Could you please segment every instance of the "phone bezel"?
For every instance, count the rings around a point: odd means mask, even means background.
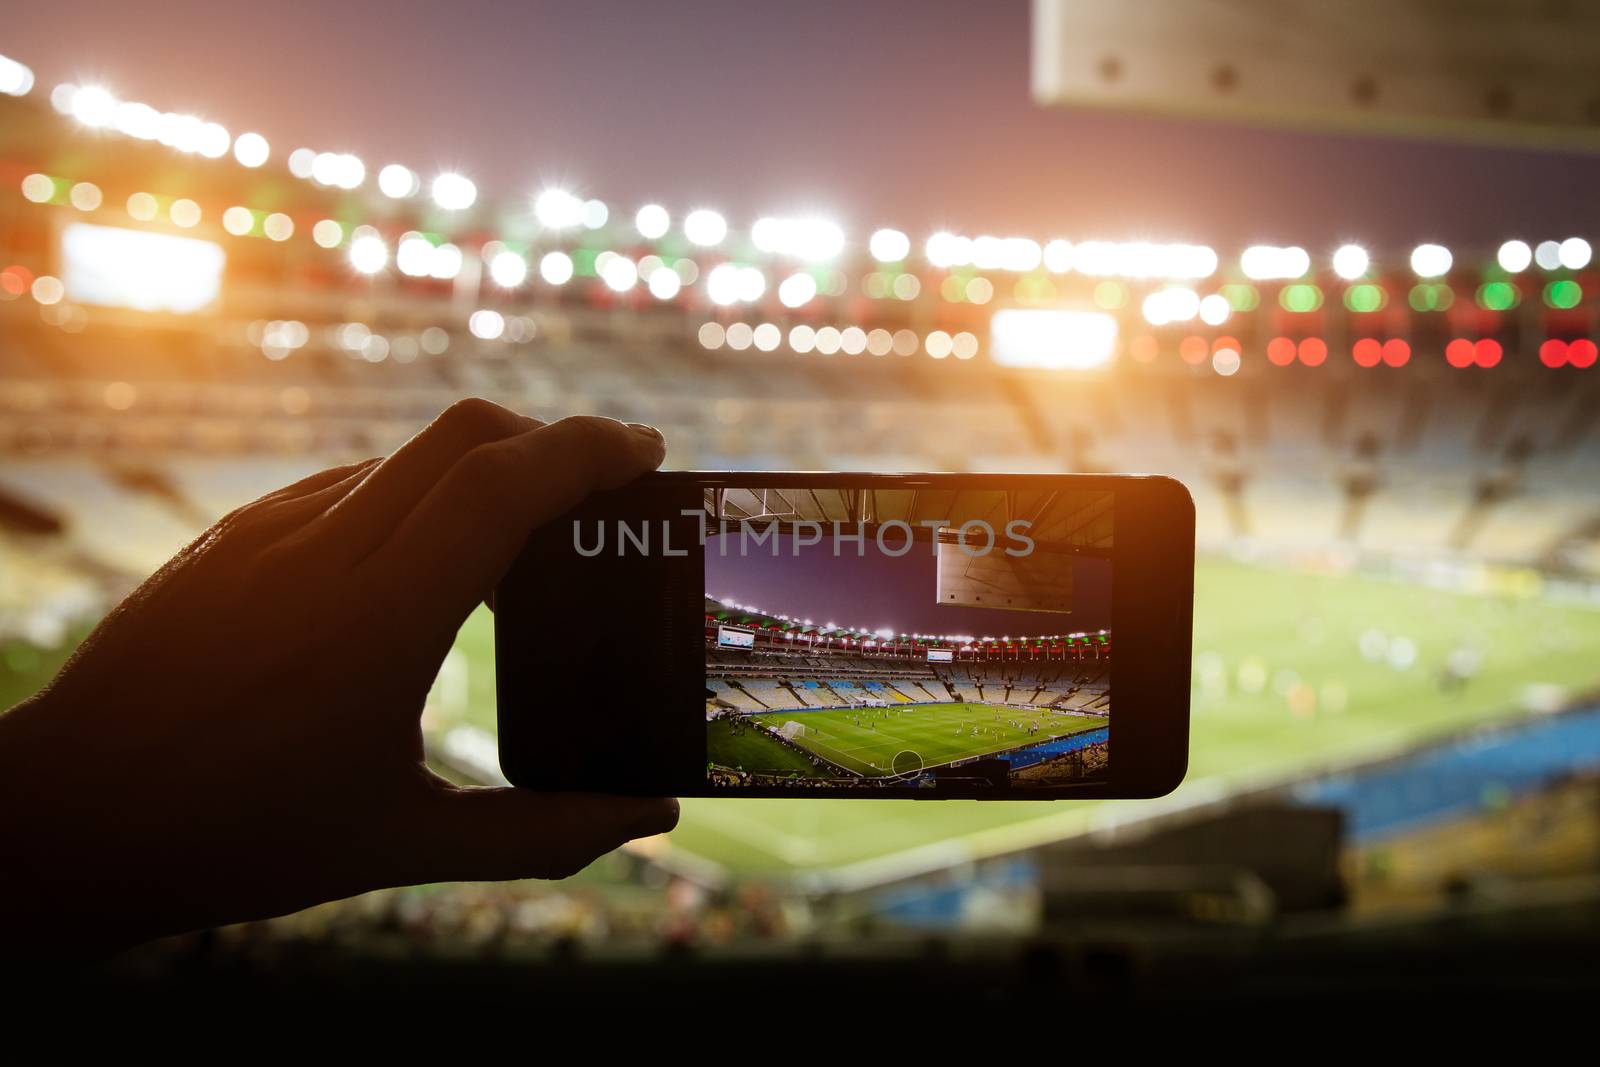
[[[1181,782],[1187,769],[1194,568],[1194,506],[1188,491],[1176,479],[1150,475],[666,471],[643,476],[635,485],[680,486],[692,484],[702,488],[830,488],[972,490],[1104,489],[1116,493],[1112,589],[1112,629],[1115,636],[1108,777],[1080,784],[1000,790],[944,782],[935,790],[895,790],[878,787],[816,789],[772,787],[709,788],[679,793],[683,796],[717,798],[964,799],[1032,801],[1071,798],[1148,798],[1167,794]],[[516,633],[526,622],[500,613],[496,619],[496,657],[516,646]],[[502,720],[512,698],[496,683]],[[516,759],[502,748],[502,763],[510,770]],[[501,724],[501,739],[514,735]],[[696,602],[696,623],[702,621]]]

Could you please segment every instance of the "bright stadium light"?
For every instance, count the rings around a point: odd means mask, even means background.
[[[430,186],[430,194],[436,205],[445,210],[464,210],[471,207],[477,199],[477,188],[471,180],[460,174],[453,172],[444,172],[435,177]]]
[[[631,290],[638,282],[638,272],[636,263],[627,257],[615,255],[608,259],[600,273],[605,284],[614,291],[621,293]]]
[[[415,195],[420,191],[421,185],[419,176],[409,168],[401,164],[391,163],[381,168],[378,177],[378,188],[384,195],[393,199],[404,199]]]
[[[0,93],[18,97],[26,95],[34,86],[35,78],[32,70],[24,64],[0,54]]]
[[[1497,254],[1497,262],[1502,269],[1511,274],[1521,273],[1531,265],[1533,256],[1532,249],[1525,241],[1513,239],[1502,243]]]
[[[1365,275],[1370,265],[1370,256],[1364,248],[1354,244],[1347,244],[1337,249],[1332,258],[1332,266],[1335,273],[1342,279],[1349,281],[1357,280]]]
[[[215,159],[220,158],[227,154],[231,143],[231,136],[226,128],[215,122],[202,122],[194,150],[207,158]]]
[[[261,167],[270,157],[270,145],[265,137],[256,132],[247,132],[242,134],[234,141],[233,150],[235,158],[241,165],[251,168]]]
[[[1053,273],[1066,273],[1072,269],[1072,245],[1067,241],[1060,239],[1055,239],[1048,242],[1042,250],[1042,260],[1046,269]]]
[[[731,263],[723,263],[712,269],[708,274],[706,280],[707,296],[713,303],[724,306],[735,303],[739,299],[738,276],[738,267]]]
[[[665,208],[657,204],[647,204],[639,209],[635,217],[635,226],[638,233],[647,240],[657,240],[668,232],[671,222],[670,215]]]
[[[1154,326],[1160,326],[1178,322],[1191,321],[1199,314],[1201,302],[1195,290],[1181,287],[1172,287],[1149,294],[1143,301],[1142,310],[1147,322]]]
[[[1105,364],[1112,358],[1119,328],[1114,317],[1106,313],[1065,310],[1005,308],[996,312],[991,320],[990,351],[995,362],[1004,366],[1072,370],[1091,369]]]
[[[63,295],[75,303],[125,307],[143,311],[190,313],[209,306],[218,296],[225,259],[223,249],[214,242],[179,236],[73,222],[61,232]]]
[[[351,265],[360,273],[371,275],[382,271],[388,262],[388,250],[381,237],[368,233],[357,237],[350,243],[349,256]]]
[[[788,308],[799,308],[811,301],[817,294],[816,280],[808,273],[798,272],[784,279],[779,285],[778,296],[781,303]]]
[[[1247,248],[1241,255],[1240,266],[1245,275],[1253,280],[1284,280],[1300,278],[1310,270],[1310,258],[1304,249],[1295,246],[1281,247],[1258,245]]]
[[[1226,298],[1220,294],[1210,294],[1199,300],[1198,313],[1201,320],[1208,325],[1215,326],[1223,325],[1230,316],[1232,309]]]
[[[682,286],[682,281],[677,272],[670,268],[662,266],[655,269],[650,273],[647,282],[649,290],[653,296],[661,300],[671,300],[677,296]]]
[[[1442,245],[1426,243],[1417,246],[1411,254],[1410,263],[1413,271],[1419,278],[1431,278],[1443,276],[1451,269],[1453,258],[1449,250]]]
[[[79,123],[92,128],[102,128],[111,124],[115,116],[118,101],[108,90],[100,86],[90,85],[77,87],[70,97],[70,113]]]
[[[553,251],[546,254],[540,261],[540,276],[546,282],[553,285],[563,285],[573,277],[574,265],[570,256],[561,251]]]
[[[1569,270],[1581,270],[1590,263],[1592,256],[1592,250],[1588,241],[1578,237],[1572,237],[1565,240],[1560,244],[1558,252],[1558,259],[1561,266]]]
[[[528,273],[527,261],[520,255],[509,250],[498,252],[491,260],[489,266],[491,279],[498,285],[504,288],[513,288],[523,285]]]
[[[906,259],[910,251],[910,239],[904,232],[890,228],[883,228],[874,232],[869,239],[869,251],[875,260],[885,263],[899,262]]]
[[[149,141],[158,139],[161,133],[163,118],[162,114],[148,105],[137,102],[122,102],[117,105],[113,126],[119,133],[136,139]]]
[[[969,238],[963,237],[947,232],[941,231],[931,236],[926,242],[924,251],[928,260],[933,266],[944,268],[969,265],[973,258],[973,241]]]
[[[839,226],[825,219],[815,218],[796,218],[762,217],[753,225],[750,237],[758,249],[769,254],[788,256],[811,262],[820,262],[832,259],[842,252],[845,244],[845,235]]]
[[[582,206],[582,222],[585,228],[591,230],[603,228],[608,221],[610,213],[607,205],[599,199],[591,199],[584,202]]]
[[[468,327],[473,336],[483,340],[495,340],[501,337],[505,330],[505,319],[500,313],[491,309],[481,309],[473,312],[469,317]]]
[[[726,220],[718,212],[708,209],[698,209],[690,212],[685,218],[683,226],[685,236],[694,244],[703,247],[710,247],[720,244],[727,234]]]
[[[534,215],[542,227],[557,231],[577,227],[584,222],[584,202],[569,192],[559,188],[547,188],[538,194],[533,203]]]

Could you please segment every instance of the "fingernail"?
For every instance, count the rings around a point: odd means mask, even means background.
[[[647,424],[637,423],[629,423],[630,428],[643,435],[654,438],[658,440],[664,440],[664,436],[660,430],[653,426]]]

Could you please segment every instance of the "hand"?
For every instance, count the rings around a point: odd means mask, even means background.
[[[490,592],[533,528],[567,511],[592,491],[619,486],[660,464],[664,445],[656,430],[588,416],[543,425],[482,400],[458,402],[390,457],[323,471],[227,515],[156,573],[103,621],[46,691],[0,717],[0,941],[80,942],[99,951],[171,932],[274,915],[381,887],[449,880],[567,876],[631,838],[666,832],[677,823],[676,801],[454,787],[425,768],[419,720],[426,695],[462,621]]]

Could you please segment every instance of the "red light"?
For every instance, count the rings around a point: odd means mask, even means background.
[[[1587,368],[1595,364],[1597,355],[1600,355],[1600,350],[1594,342],[1588,339],[1580,339],[1570,343],[1567,352],[1568,361],[1575,367],[1582,368]]]
[[[1213,353],[1218,352],[1224,349],[1230,349],[1236,352],[1242,352],[1242,347],[1237,339],[1227,335],[1216,337],[1212,342],[1211,349]]]
[[[1457,368],[1464,368],[1469,366],[1473,363],[1475,356],[1473,342],[1463,338],[1457,338],[1448,343],[1445,349],[1445,356],[1450,366]]]
[[[1299,347],[1299,356],[1302,363],[1309,366],[1319,366],[1324,362],[1327,356],[1327,345],[1319,338],[1312,337],[1301,340]]]
[[[1352,347],[1352,357],[1358,365],[1368,368],[1375,367],[1382,358],[1382,344],[1374,338],[1362,338],[1354,343]]]
[[[1273,339],[1267,344],[1267,355],[1270,362],[1278,366],[1287,366],[1295,360],[1296,346],[1290,338],[1280,336]]]
[[[1565,364],[1568,358],[1568,344],[1560,339],[1549,339],[1541,344],[1539,351],[1540,360],[1546,367],[1557,368]]]
[[[1480,339],[1474,346],[1474,353],[1477,364],[1481,367],[1488,368],[1496,366],[1501,360],[1503,354],[1501,345],[1493,339]]]
[[[1141,335],[1133,340],[1130,347],[1131,354],[1135,360],[1146,363],[1151,362],[1155,359],[1158,353],[1158,343],[1155,337],[1148,335]]]
[[[1197,364],[1205,360],[1208,353],[1208,344],[1205,338],[1195,335],[1185,336],[1179,346],[1179,355],[1186,363]]]
[[[1404,366],[1409,360],[1411,356],[1411,350],[1409,344],[1402,339],[1395,338],[1384,342],[1382,350],[1383,361],[1389,366],[1396,367]]]
[[[13,265],[0,272],[0,289],[15,296],[20,295],[28,290],[33,280],[31,274],[27,269],[17,265]]]

